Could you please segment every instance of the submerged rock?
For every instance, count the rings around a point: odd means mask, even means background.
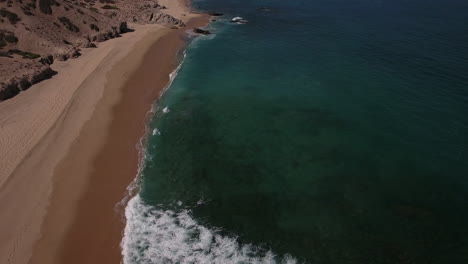
[[[258,11],[269,12],[273,11],[273,10],[267,7],[262,7],[257,9]]]
[[[225,14],[213,12],[209,12],[208,15],[213,16],[222,16]]]
[[[205,30],[198,28],[194,28],[193,31],[195,33],[203,35],[207,35],[211,34],[211,32],[207,30]]]

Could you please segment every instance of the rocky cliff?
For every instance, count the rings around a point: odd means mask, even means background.
[[[96,47],[98,42],[118,37],[122,34],[131,30],[127,26],[127,22],[143,24],[152,23],[162,24],[172,27],[184,27],[184,22],[164,13],[165,7],[159,4],[157,0],[0,0],[0,101],[8,99],[27,89],[33,84],[51,77],[56,73],[49,66],[56,60],[68,60],[80,56],[80,49]]]

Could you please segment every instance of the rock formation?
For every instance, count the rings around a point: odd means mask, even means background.
[[[207,35],[211,34],[211,32],[207,30],[199,29],[201,28],[194,28],[193,31],[194,33],[203,35]]]
[[[59,60],[66,60],[81,56],[80,48],[94,48],[97,43],[117,37],[132,30],[127,27],[127,22],[142,24],[152,23],[165,25],[169,27],[181,27],[185,26],[182,21],[164,13],[165,7],[160,5],[157,0],[18,0],[0,0],[0,101],[5,100],[14,96],[31,85],[52,76],[54,72],[49,68],[54,59]]]

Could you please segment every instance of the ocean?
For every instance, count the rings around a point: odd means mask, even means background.
[[[461,0],[196,0],[191,4],[198,10],[225,13],[208,27],[213,34],[194,38],[188,46],[181,66],[167,91],[154,107],[154,116],[150,122],[138,183],[139,193],[130,200],[126,209],[127,224],[122,245],[125,264],[164,263],[217,263],[420,264],[468,263],[468,1]],[[247,24],[229,23],[230,19],[237,16],[247,19]]]

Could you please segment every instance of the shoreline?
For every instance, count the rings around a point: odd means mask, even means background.
[[[113,118],[106,136],[104,144],[92,162],[88,186],[85,187],[84,193],[76,203],[77,210],[71,224],[64,235],[64,240],[58,245],[58,254],[55,259],[51,259],[46,263],[122,263],[122,254],[120,245],[125,225],[125,204],[120,203],[127,194],[127,189],[137,176],[140,163],[139,151],[140,141],[146,132],[149,111],[170,81],[169,76],[178,67],[177,53],[184,48],[186,40],[184,35],[186,30],[206,23],[202,17],[192,19],[185,28],[170,32],[159,38],[145,53],[145,57],[133,74],[126,82],[123,88],[121,101],[116,104],[112,111]],[[61,162],[58,173],[59,175],[73,172],[77,167],[76,157],[72,155]],[[35,254],[30,263],[43,263],[43,257],[47,258],[47,254],[52,238],[47,241],[42,241],[45,248],[36,247]],[[94,142],[93,126],[91,123],[80,135],[79,140]],[[57,182],[57,190],[69,190],[75,188],[74,184]],[[68,192],[61,194],[56,192],[51,201],[59,201],[63,205],[63,198],[70,196]],[[58,223],[51,219],[46,219],[45,225],[50,224],[50,231],[56,231]],[[71,153],[81,153],[83,141],[72,147]],[[132,88],[140,85],[139,92],[134,92]],[[114,86],[111,81],[105,86]],[[154,69],[158,68],[156,75]]]
[[[122,259],[120,244],[125,225],[124,207],[115,207],[124,199],[128,187],[136,177],[139,164],[138,144],[144,134],[148,119],[148,112],[170,80],[170,75],[179,65],[178,52],[186,47],[186,31],[192,28],[206,26],[209,22],[209,16],[189,12],[186,1],[175,2],[160,0],[175,14],[180,14],[188,26],[178,29],[172,29],[159,25],[135,25],[136,31],[102,43],[97,49],[87,50],[79,59],[56,64],[59,74],[53,78],[40,83],[9,101],[0,104],[0,109],[8,112],[0,112],[0,143],[7,147],[0,151],[1,163],[6,165],[0,174],[0,215],[3,219],[0,229],[2,240],[0,247],[0,263],[121,263]],[[21,149],[13,154],[7,151]]]

